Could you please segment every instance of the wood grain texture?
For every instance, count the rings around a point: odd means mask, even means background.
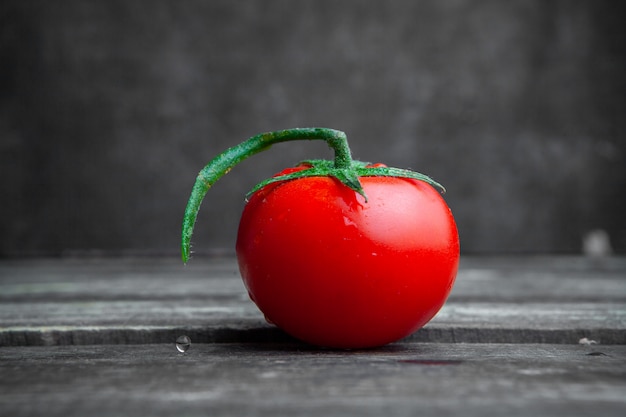
[[[183,355],[172,344],[29,347],[0,347],[0,402],[4,416],[93,416],[302,416],[453,416],[482,417],[488,415],[529,416],[622,416],[626,406],[626,345],[614,346],[409,343],[362,351],[334,351],[287,344],[195,344]]]
[[[297,342],[266,322],[248,297],[233,259],[195,259],[185,267],[176,259],[131,258],[14,260],[0,261],[0,407],[4,416],[164,416],[174,415],[197,416],[427,416],[622,416],[626,408],[626,259],[615,257],[601,261],[575,257],[464,258],[450,301],[431,323],[405,340],[378,349],[343,351],[316,348]],[[174,341],[183,333],[192,339],[191,347],[185,354],[177,352]]]
[[[169,342],[182,333],[192,335],[195,341],[210,343],[277,341],[293,341],[278,329],[265,323],[262,315],[248,297],[233,258],[196,260],[185,266],[175,259],[122,259],[7,261],[0,263],[0,345],[127,344]],[[610,258],[601,264],[584,258],[463,258],[456,285],[446,305],[428,325],[405,340],[424,342],[509,343],[575,343],[584,336],[607,344],[626,344],[626,261],[622,258]]]

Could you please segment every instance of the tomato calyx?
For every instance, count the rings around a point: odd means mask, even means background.
[[[353,160],[345,133],[337,130],[325,128],[296,128],[259,134],[221,153],[208,163],[198,174],[185,210],[183,221],[181,241],[181,253],[183,262],[187,262],[190,256],[190,242],[198,212],[205,195],[213,184],[236,165],[252,155],[268,149],[273,145],[278,143],[297,140],[324,140],[335,153],[334,160],[319,160],[303,161],[307,168],[299,170],[292,170],[261,182],[248,193],[249,196],[263,187],[272,183],[310,177],[332,177],[364,197],[367,202],[367,198],[358,177],[379,176],[396,177],[413,179],[423,181],[444,192],[445,188],[425,175],[408,170],[388,167],[382,164],[372,164]]]
[[[267,179],[259,183],[247,193],[246,198],[248,198],[256,192],[268,185],[274,183],[310,177],[334,177],[343,184],[352,189],[364,197],[367,203],[367,197],[359,181],[359,177],[372,177],[376,176],[405,178],[423,181],[429,184],[443,193],[445,193],[445,188],[431,178],[423,174],[409,170],[390,167],[383,164],[372,164],[368,162],[356,161],[352,161],[350,168],[336,168],[333,161],[325,160],[307,160],[299,163],[298,166],[304,166],[304,169],[290,171]]]
[[[256,186],[246,194],[246,199],[262,188],[273,183],[293,180],[310,177],[334,177],[343,184],[361,195],[366,199],[367,198],[359,180],[357,171],[354,167],[361,162],[355,161],[351,161],[350,167],[346,168],[337,168],[333,162],[328,160],[307,160],[298,164],[299,167],[304,167],[304,169],[292,170],[265,180],[256,185]]]

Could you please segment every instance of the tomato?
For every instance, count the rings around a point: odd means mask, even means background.
[[[360,179],[369,201],[330,177],[312,177],[268,185],[253,195],[245,206],[240,223],[236,248],[240,271],[251,298],[270,321],[295,337],[309,343],[328,347],[349,348],[380,346],[403,338],[423,326],[439,311],[452,289],[459,262],[459,241],[454,219],[446,203],[432,186],[418,180],[389,177],[364,177]]]
[[[321,128],[306,128],[260,134],[214,158],[199,174],[185,212],[181,245],[183,260],[188,261],[191,233],[202,199],[212,184],[241,160],[278,142],[303,139],[324,139],[335,151],[335,161],[311,161],[285,170],[256,186],[251,192],[242,214],[237,235],[236,252],[242,278],[251,298],[268,320],[296,338],[311,344],[336,348],[362,348],[380,346],[403,338],[425,325],[443,306],[454,284],[459,262],[459,237],[452,213],[436,188],[444,189],[427,176],[411,171],[352,161],[344,132]]]

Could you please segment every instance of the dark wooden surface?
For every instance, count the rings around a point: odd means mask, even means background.
[[[196,259],[184,267],[177,259],[128,258],[110,259],[10,260],[0,261],[0,408],[2,415],[77,415],[114,416],[139,415],[328,416],[499,415],[626,416],[626,258],[616,257],[598,260],[579,257],[464,257],[455,288],[444,308],[426,327],[400,342],[374,350],[341,351],[320,349],[301,344],[264,322],[262,315],[248,299],[233,259]],[[192,347],[186,353],[178,353],[173,342],[183,333],[192,339]]]

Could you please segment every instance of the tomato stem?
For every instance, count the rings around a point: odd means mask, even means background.
[[[238,145],[228,149],[213,159],[199,172],[194,185],[184,214],[181,244],[181,253],[183,262],[187,262],[190,256],[190,242],[199,209],[206,194],[212,185],[220,178],[227,173],[236,165],[249,157],[267,149],[277,143],[298,140],[324,140],[335,151],[334,170],[343,174],[342,182],[359,193],[364,194],[357,176],[352,171],[353,163],[345,132],[327,128],[295,128],[285,130],[263,133],[252,137]]]

